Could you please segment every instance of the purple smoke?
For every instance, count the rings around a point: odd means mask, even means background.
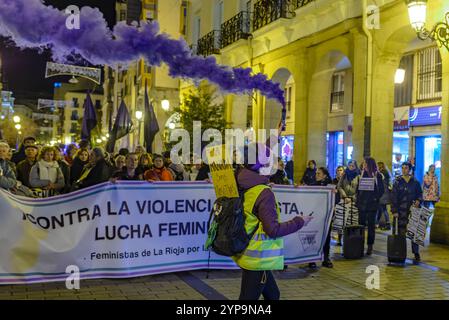
[[[19,48],[51,48],[54,60],[63,61],[77,53],[94,65],[109,65],[114,66],[118,64],[127,65],[140,58],[144,58],[149,65],[158,66],[164,63],[168,65],[170,76],[198,80],[206,79],[220,87],[223,91],[231,93],[246,93],[256,89],[268,98],[274,99],[280,102],[285,110],[284,92],[277,83],[268,80],[266,75],[262,74],[251,75],[252,70],[248,68],[234,68],[218,65],[214,57],[202,57],[192,55],[187,43],[182,39],[176,40],[171,38],[166,34],[160,33],[158,24],[141,22],[141,27],[130,26],[123,22],[119,22],[112,31],[108,27],[103,15],[97,8],[83,7],[81,11],[81,28],[77,30],[70,30],[65,27],[67,17],[65,13],[50,6],[46,6],[39,0],[0,0],[0,35],[10,37]]]

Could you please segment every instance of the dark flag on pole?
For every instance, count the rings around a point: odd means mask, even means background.
[[[97,126],[97,117],[95,109],[93,105],[91,97],[89,93],[88,92],[83,106],[84,112],[83,120],[82,124],[81,139],[84,140],[90,140],[91,136],[91,130]]]
[[[133,124],[130,115],[126,106],[125,102],[122,100],[119,108],[117,114],[108,142],[106,146],[106,152],[113,153],[116,141],[121,138],[127,135],[131,130]]]
[[[147,90],[147,84],[145,84],[145,105],[144,128],[144,140],[146,149],[148,153],[152,153],[152,146],[154,139],[156,135],[159,131],[159,127],[152,103],[150,103]]]

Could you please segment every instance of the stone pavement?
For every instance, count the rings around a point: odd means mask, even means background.
[[[357,260],[347,260],[342,257],[340,247],[332,246],[334,269],[320,268],[314,271],[309,270],[306,265],[290,266],[286,271],[274,272],[281,292],[281,299],[301,300],[344,299],[378,299],[382,300],[411,299],[449,299],[449,247],[433,244],[423,249],[421,254],[423,262],[419,265],[413,265],[409,259],[405,267],[387,265],[386,250],[386,233],[377,232],[373,256]],[[240,285],[240,271],[228,271],[210,270],[208,279],[204,270],[185,272],[127,279],[105,279],[81,281],[81,289],[72,291],[65,289],[65,283],[51,283],[27,285],[14,285],[0,286],[0,299],[46,299],[117,300],[133,300],[140,299],[157,300],[161,299],[170,300],[238,299]],[[365,283],[368,276],[365,269],[370,265],[376,265],[380,271],[380,289],[367,290]]]

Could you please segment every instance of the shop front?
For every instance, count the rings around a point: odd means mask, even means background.
[[[430,106],[432,107],[412,108],[410,109],[409,118],[410,134],[412,138],[412,145],[415,162],[415,177],[422,183],[425,174],[428,170],[429,166],[433,164],[436,166],[436,174],[440,180],[441,173],[441,112],[442,106]]]

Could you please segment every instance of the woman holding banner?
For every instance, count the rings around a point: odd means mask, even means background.
[[[53,147],[46,146],[42,148],[40,153],[38,157],[38,161],[32,168],[30,174],[30,184],[32,188],[37,188],[42,189],[42,196],[45,197],[52,196],[60,193],[60,192],[65,186],[65,182],[63,173],[56,159],[56,154],[57,150]]]

